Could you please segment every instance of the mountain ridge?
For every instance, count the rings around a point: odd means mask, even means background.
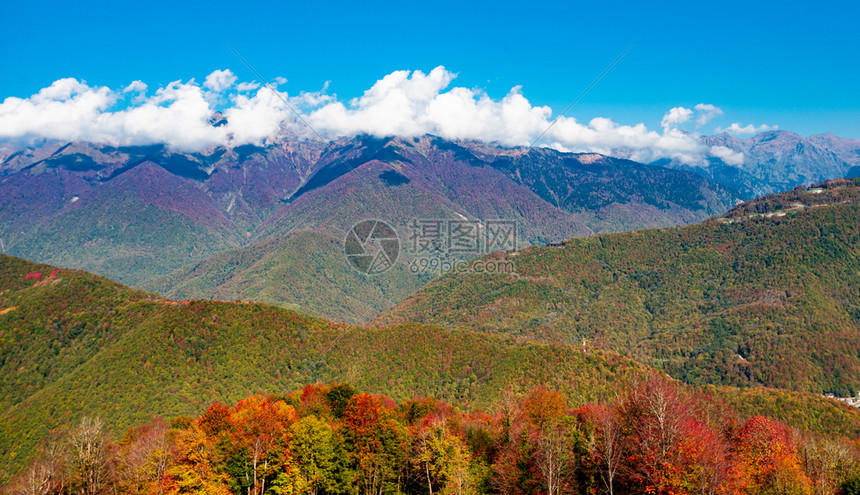
[[[805,137],[793,132],[781,130],[771,130],[761,132],[744,139],[725,132],[701,138],[704,145],[724,147],[742,156],[742,163],[728,163],[725,159],[712,156],[705,165],[691,166],[671,160],[664,160],[655,163],[675,168],[691,170],[733,189],[746,201],[759,196],[785,191],[800,185],[806,186],[821,181],[847,177],[852,169],[860,165],[860,140],[840,138],[830,133],[814,135]]]
[[[176,153],[161,145],[117,147],[77,143],[47,143],[32,150],[4,151],[0,165],[0,195],[7,199],[0,206],[0,251],[69,267],[84,268],[134,286],[181,298],[219,297],[228,300],[254,300],[301,309],[307,313],[350,322],[369,305],[373,316],[397,303],[430,279],[425,275],[408,281],[402,273],[387,282],[354,279],[337,245],[355,223],[366,218],[384,218],[402,233],[408,231],[408,219],[506,219],[516,221],[519,246],[556,243],[563,239],[612,232],[695,223],[728,210],[742,198],[761,194],[817,176],[848,174],[851,156],[860,157],[860,142],[824,134],[807,138],[785,131],[768,131],[745,140],[726,134],[702,138],[705,144],[726,146],[744,155],[744,163],[737,167],[713,158],[705,169],[663,160],[650,166],[594,153],[562,153],[546,148],[507,148],[476,141],[451,141],[433,136],[414,138],[343,137],[326,145],[313,141],[286,141],[264,146],[245,145],[231,149],[217,147],[202,153]],[[332,289],[321,293],[311,282],[289,285],[263,271],[233,272],[225,284],[201,271],[204,266],[221,273],[237,258],[258,260],[251,265],[298,266],[299,246],[317,246],[330,270],[317,264],[314,273]],[[354,282],[335,287],[345,277]],[[312,294],[327,302],[313,303]],[[797,170],[799,160],[811,163]]]

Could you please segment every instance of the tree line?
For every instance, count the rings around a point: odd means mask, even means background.
[[[571,408],[560,392],[540,387],[521,395],[506,392],[490,412],[464,412],[433,398],[418,398],[397,403],[384,396],[360,393],[348,384],[314,384],[287,395],[252,396],[231,407],[215,402],[199,417],[180,417],[168,422],[160,418],[126,432],[117,442],[111,440],[103,422],[96,417],[84,417],[74,429],[56,433],[40,447],[40,455],[3,489],[9,494],[224,494],[248,495],[397,494],[444,495],[489,494],[683,494],[814,495],[860,493],[860,440],[801,432],[763,415],[742,420],[732,409],[707,394],[687,388],[659,374],[631,383],[610,402]]]

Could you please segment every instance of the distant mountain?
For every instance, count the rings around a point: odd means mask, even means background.
[[[83,267],[128,283],[137,283],[160,274],[165,274],[190,262],[246,243],[257,226],[282,206],[280,199],[300,186],[301,179],[322,151],[312,143],[261,149],[246,147],[229,150],[217,149],[208,154],[181,154],[171,152],[160,146],[114,148],[83,143],[70,143],[62,146],[51,144],[10,154],[0,166],[0,244],[2,251],[70,267]]]
[[[742,198],[747,199],[787,190],[799,185],[808,185],[820,181],[860,175],[860,140],[840,138],[830,133],[805,137],[786,131],[766,131],[743,140],[725,132],[701,138],[706,145],[724,147],[744,155],[742,164],[728,163],[722,159],[711,156],[706,166],[694,166],[670,160],[661,160],[653,164],[696,172],[736,191]]]
[[[359,299],[375,313],[404,298],[431,277],[390,280],[355,279],[342,254],[342,241],[353,224],[365,218],[377,218],[392,223],[405,237],[410,219],[504,219],[516,222],[520,245],[551,242],[572,236],[694,222],[722,212],[736,203],[736,197],[723,187],[697,175],[594,154],[572,154],[543,149],[509,149],[471,142],[457,143],[430,136],[412,139],[360,137],[323,144],[291,140],[267,147],[216,148],[206,153],[179,154],[158,146],[116,148],[85,143],[53,144],[14,152],[4,147],[0,172],[0,247],[6,253],[69,267],[84,268],[119,281],[177,297],[208,297],[264,301],[346,321],[357,321],[356,307],[345,299]],[[311,236],[318,256],[298,273],[287,273],[285,266],[299,267],[307,258]],[[265,258],[266,270],[239,268],[259,265]]]
[[[860,205],[860,179],[840,180],[764,197],[732,208],[727,214],[699,225],[604,235],[566,241],[559,246],[533,247],[518,252],[500,253],[484,259],[513,265],[512,273],[454,273],[439,278],[374,322],[379,325],[408,321],[573,345],[583,342],[591,348],[613,350],[667,371],[673,376],[694,384],[764,385],[818,393],[831,392],[845,397],[860,391]]]

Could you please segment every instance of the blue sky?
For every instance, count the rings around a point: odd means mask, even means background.
[[[455,85],[481,89],[494,98],[503,98],[513,86],[522,85],[522,93],[533,105],[547,105],[558,113],[632,41],[637,45],[569,114],[582,122],[601,115],[623,124],[643,123],[657,129],[662,115],[671,107],[710,103],[725,111],[711,126],[733,123],[774,125],[806,135],[830,131],[845,137],[860,138],[860,38],[856,24],[860,11],[856,2],[738,3],[665,2],[657,8],[650,2],[625,3],[473,2],[436,2],[421,5],[404,2],[281,2],[246,4],[213,1],[194,5],[177,2],[6,2],[0,22],[0,44],[3,48],[3,75],[0,79],[0,100],[8,96],[27,97],[60,78],[75,77],[93,85],[120,88],[137,79],[155,89],[177,79],[202,81],[214,69],[229,69],[245,82],[255,78],[223,44],[227,40],[266,77],[284,76],[289,82],[279,89],[314,91],[330,80],[329,91],[342,100],[358,96],[383,76],[400,69],[429,71],[440,64],[457,75]]]

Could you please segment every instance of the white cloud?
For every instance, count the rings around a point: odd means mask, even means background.
[[[252,143],[258,145],[278,134],[287,118],[290,111],[284,101],[287,97],[286,93],[276,93],[267,87],[263,87],[252,97],[239,94],[233,99],[234,105],[223,112],[228,124],[222,127],[227,131],[228,142],[235,145]]]
[[[744,160],[744,154],[739,151],[735,151],[727,147],[721,146],[712,146],[709,150],[709,154],[722,160],[728,165],[739,166],[743,164]]]
[[[80,140],[102,140],[94,128],[106,110],[116,102],[116,95],[107,87],[91,87],[74,79],[68,78],[56,81],[52,85],[27,99],[11,97],[5,99],[0,105],[0,137],[11,138],[32,138],[45,137],[51,139]]]
[[[207,121],[213,113],[202,89],[192,82],[184,83],[177,81],[157,90],[155,94],[123,110],[109,111],[118,100],[118,94],[106,87],[92,87],[73,79],[62,79],[28,99],[8,98],[0,104],[0,138],[28,140],[42,138],[70,141],[89,141],[114,144],[146,144],[161,142],[180,150],[196,150],[224,142],[223,129],[210,126]],[[133,83],[124,89],[140,90],[143,86]]]
[[[106,87],[93,87],[75,79],[61,79],[27,99],[9,97],[0,104],[0,139],[27,140],[42,138],[70,141],[84,140],[117,145],[163,143],[176,150],[193,151],[217,145],[235,146],[250,143],[260,144],[288,133],[307,132],[291,110],[290,105],[318,132],[328,138],[366,133],[379,136],[398,135],[406,137],[433,134],[447,138],[492,141],[507,145],[528,145],[545,132],[539,144],[563,150],[600,152],[647,162],[664,157],[702,165],[707,155],[730,156],[723,150],[710,149],[701,142],[699,134],[679,128],[695,119],[707,121],[722,112],[714,105],[700,104],[691,109],[677,106],[663,116],[660,130],[650,130],[643,124],[623,125],[601,116],[582,123],[568,116],[556,120],[550,107],[532,105],[517,86],[501,99],[493,99],[480,89],[450,86],[457,75],[440,66],[430,71],[396,71],[383,77],[357,98],[344,102],[328,92],[328,82],[320,91],[291,94],[250,82],[239,82],[230,70],[214,70],[203,83],[175,81],[147,96],[147,85],[138,80],[116,92]],[[217,109],[224,114],[226,124],[214,128],[208,121]],[[130,105],[116,105],[125,94],[137,94]],[[273,85],[284,85],[287,80],[275,77]]]
[[[194,150],[206,148],[224,142],[224,129],[211,126],[208,121],[213,112],[205,91],[192,82],[186,83],[176,80],[164,88],[157,90],[154,96],[147,99],[143,104],[121,111],[102,114],[96,123],[97,131],[104,133],[110,140],[124,144],[146,144],[154,142],[162,142],[180,150]]]
[[[122,90],[122,94],[134,94],[132,101],[133,104],[140,104],[145,100],[148,87],[144,82],[137,80],[131,83]]]
[[[674,107],[662,117],[661,126],[665,129],[676,127],[681,124],[688,122],[693,114],[693,110],[683,107]]]
[[[260,84],[256,82],[241,82],[236,87],[237,91],[241,92],[245,92],[254,90],[260,87]]]
[[[723,111],[718,107],[712,104],[699,103],[695,105],[693,109],[680,106],[672,108],[662,117],[661,126],[665,129],[676,128],[681,125],[691,121],[694,115],[696,115],[695,121],[697,129],[703,126],[716,117],[723,115]]]
[[[216,70],[207,76],[204,82],[204,87],[219,93],[231,88],[238,79],[229,69],[224,70]]]
[[[329,86],[329,82],[326,82],[321,90],[314,92],[303,92],[296,96],[290,98],[290,105],[304,109],[313,109],[328,103],[336,101],[336,96],[327,94],[327,90]]]
[[[85,82],[80,82],[73,78],[64,78],[56,81],[46,88],[41,89],[38,93],[29,99],[34,103],[41,103],[51,101],[60,101],[69,99],[76,95],[86,92],[89,88]]]
[[[146,93],[148,87],[143,81],[136,80],[131,83],[122,90],[123,93],[135,93],[142,94]]]
[[[739,123],[733,123],[727,128],[717,128],[715,132],[720,133],[725,132],[736,135],[750,135],[762,132],[779,129],[777,125],[772,125],[772,126],[763,124],[759,126],[755,126],[751,124],[744,126]]]
[[[452,80],[455,76],[440,66],[428,74],[418,71],[395,71],[378,81],[360,97],[349,102],[349,107],[340,102],[332,102],[311,113],[309,117],[309,123],[321,132],[337,135],[349,135],[363,133],[382,135],[393,135],[412,136],[426,133],[428,125],[426,110],[428,106]]]
[[[714,118],[723,115],[724,112],[719,108],[712,104],[698,103],[694,108],[699,114],[696,120],[697,126],[701,127]]]

